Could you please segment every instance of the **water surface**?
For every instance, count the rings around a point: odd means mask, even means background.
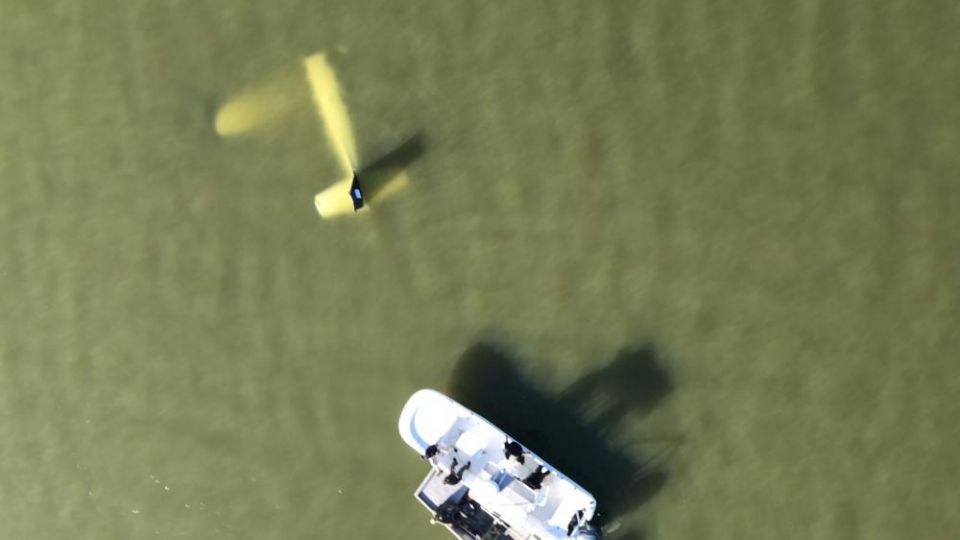
[[[419,387],[477,391],[461,377],[487,358],[539,404],[614,387],[618,401],[567,408],[585,422],[610,416],[597,440],[661,476],[642,494],[615,500],[619,538],[941,539],[960,528],[958,443],[960,323],[960,115],[955,2],[874,2],[610,2],[588,5],[395,2],[45,1],[0,0],[0,536],[13,539],[110,538],[446,538],[411,497],[424,466],[400,441],[394,424],[404,400]],[[412,187],[358,219],[322,222],[312,208],[312,195],[336,179],[336,160],[310,107],[262,135],[224,141],[212,130],[215,108],[243,89],[297,67],[301,57],[322,50],[330,54],[352,114],[361,160],[373,161],[419,133],[424,151],[409,169]],[[532,427],[528,436],[558,457],[573,455]],[[618,493],[609,471],[600,471],[603,494]],[[652,371],[621,369],[652,357]],[[661,388],[642,378],[646,372],[670,382]],[[609,373],[631,375],[609,387]]]

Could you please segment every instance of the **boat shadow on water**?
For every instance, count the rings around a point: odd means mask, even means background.
[[[500,346],[484,342],[473,346],[462,355],[452,373],[448,390],[452,397],[486,418],[592,493],[598,501],[600,525],[609,527],[618,517],[649,500],[665,485],[668,476],[661,455],[640,456],[613,440],[625,419],[648,415],[672,392],[673,383],[656,350],[650,346],[624,349],[607,365],[582,376],[556,395],[546,392],[521,371],[517,361]],[[621,530],[611,536],[620,540],[640,540],[644,536],[638,531]],[[670,442],[674,448],[680,442],[676,440]]]

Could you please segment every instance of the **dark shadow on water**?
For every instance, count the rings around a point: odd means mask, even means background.
[[[672,391],[672,383],[669,375],[661,364],[655,351],[650,347],[623,350],[605,367],[582,376],[561,393],[558,401],[567,408],[582,410],[586,408],[596,413],[592,423],[602,434],[610,433],[630,412],[646,416]]]
[[[391,179],[408,167],[423,155],[426,149],[425,136],[421,133],[417,133],[401,143],[392,150],[375,159],[356,172],[361,181],[366,196],[370,201],[375,201],[381,191]]]
[[[661,460],[636,455],[610,439],[618,425],[629,415],[643,416],[650,413],[673,389],[672,381],[653,347],[645,347],[622,350],[608,365],[586,374],[557,395],[548,394],[518,368],[517,362],[500,346],[481,342],[467,350],[454,368],[448,390],[451,396],[486,418],[583,486],[597,498],[601,523],[612,523],[615,518],[650,499],[664,486],[668,476]],[[624,531],[611,538],[640,539],[644,536],[636,531]]]

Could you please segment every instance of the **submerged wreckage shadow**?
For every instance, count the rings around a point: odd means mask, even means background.
[[[672,381],[651,347],[624,350],[608,365],[583,376],[558,395],[549,395],[523,374],[513,359],[498,346],[482,343],[469,348],[460,359],[451,376],[450,395],[486,418],[583,486],[597,498],[600,520],[608,523],[630,508],[642,504],[659,491],[666,482],[667,474],[662,465],[649,458],[639,458],[611,440],[610,435],[628,414],[647,415],[672,391]],[[636,533],[624,532],[636,539]]]

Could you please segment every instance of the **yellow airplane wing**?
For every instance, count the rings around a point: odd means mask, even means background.
[[[338,82],[332,69],[323,53],[318,53],[304,59],[307,78],[311,88],[314,102],[323,121],[326,133],[337,155],[339,161],[345,173],[352,173],[355,169],[358,162],[354,135],[351,121],[342,98]]]

